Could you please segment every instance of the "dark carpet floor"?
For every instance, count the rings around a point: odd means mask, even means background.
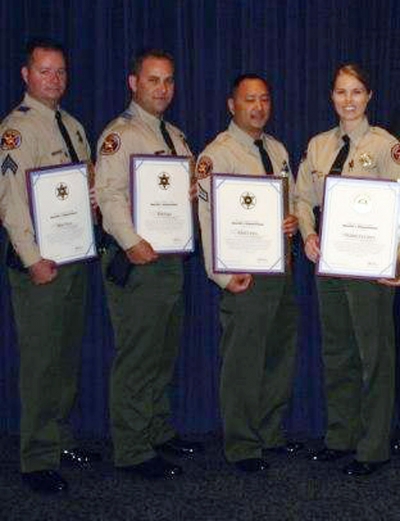
[[[10,437],[0,437],[0,521],[237,521],[359,521],[400,521],[400,457],[395,458],[378,473],[366,478],[349,478],[341,474],[340,469],[344,462],[332,464],[313,463],[308,461],[305,453],[294,458],[278,455],[269,455],[270,469],[263,475],[245,475],[237,473],[224,461],[221,441],[216,435],[204,436],[206,454],[193,460],[183,460],[184,475],[174,480],[162,482],[150,482],[115,471],[112,466],[110,443],[97,441],[83,444],[104,454],[104,461],[88,472],[67,468],[61,471],[70,483],[70,492],[62,497],[42,497],[34,494],[22,487],[18,469],[18,439]]]

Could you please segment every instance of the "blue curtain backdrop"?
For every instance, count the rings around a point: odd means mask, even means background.
[[[25,40],[34,35],[48,35],[63,41],[70,53],[70,87],[63,105],[83,122],[93,146],[106,123],[123,109],[128,99],[126,78],[131,55],[144,47],[163,47],[176,57],[176,98],[167,117],[185,130],[194,152],[198,152],[227,125],[226,97],[232,80],[237,74],[248,71],[264,74],[273,85],[274,113],[269,130],[287,145],[294,170],[311,135],[334,126],[334,116],[328,99],[332,71],[342,61],[357,61],[370,70],[375,93],[370,110],[370,120],[384,126],[397,102],[400,79],[400,2],[396,0],[18,0],[10,2],[3,0],[0,4],[0,120],[21,99],[23,89],[19,74]],[[186,320],[173,390],[174,422],[183,432],[203,432],[219,429],[218,394],[218,291],[206,278],[200,257],[196,254],[185,261],[186,283]],[[82,390],[74,418],[80,435],[108,436],[107,401],[108,372],[113,353],[113,340],[98,265],[93,262],[89,267],[92,282],[87,304],[87,329],[83,345],[82,368]],[[287,424],[289,430],[315,436],[323,434],[324,419],[318,315],[311,267],[301,255],[295,271],[300,309],[298,359],[293,400]],[[17,343],[6,277],[2,266],[0,276],[0,431],[17,432],[19,412]]]

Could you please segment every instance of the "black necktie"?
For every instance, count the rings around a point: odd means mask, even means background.
[[[177,155],[177,153],[174,145],[170,135],[166,127],[164,120],[160,120],[160,129],[165,142],[170,150],[172,155]]]
[[[340,175],[342,172],[344,164],[348,156],[350,147],[350,139],[348,135],[342,135],[342,139],[344,143],[338,153],[333,163],[329,172],[329,175],[332,174]]]
[[[61,114],[60,111],[56,111],[55,116],[60,132],[63,138],[69,153],[72,162],[75,163],[79,162],[79,159],[77,154],[72,143],[70,136],[62,120]]]
[[[265,148],[264,147],[262,139],[259,139],[254,141],[255,146],[259,149],[260,154],[261,158],[264,168],[266,174],[269,175],[273,175],[273,167],[269,156]]]

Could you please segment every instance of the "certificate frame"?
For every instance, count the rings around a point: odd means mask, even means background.
[[[269,275],[283,275],[286,271],[286,243],[282,227],[285,214],[284,207],[284,186],[282,177],[270,176],[235,175],[222,173],[214,173],[211,179],[211,204],[213,272],[231,274],[238,273],[249,273]],[[243,251],[250,251],[245,260]],[[234,244],[239,236],[239,248]]]
[[[87,162],[80,162],[29,169],[26,172],[26,179],[30,211],[36,240],[42,258],[53,260],[57,265],[61,265],[86,260],[97,257],[94,231],[93,218],[89,194],[89,171]]]
[[[400,194],[400,185],[398,181],[382,178],[365,178],[330,175],[325,178],[322,216],[320,228],[320,247],[321,253],[317,266],[317,276],[375,280],[383,278],[392,279],[398,275],[397,252],[399,240]],[[340,212],[338,212],[338,202],[340,202]]]
[[[187,254],[194,251],[194,223],[193,208],[189,197],[189,193],[192,173],[191,158],[187,156],[163,155],[131,154],[130,159],[130,189],[132,220],[137,234],[149,242],[156,252],[162,254]]]

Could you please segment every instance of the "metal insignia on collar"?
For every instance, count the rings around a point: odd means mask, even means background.
[[[364,153],[360,155],[359,160],[360,163],[363,168],[367,169],[372,167],[373,165],[373,159],[370,154],[366,153]]]
[[[119,150],[121,144],[121,140],[119,135],[116,133],[112,133],[108,135],[107,135],[103,142],[101,147],[100,152],[103,155],[111,155],[115,153]]]
[[[5,130],[1,138],[1,145],[0,145],[2,150],[12,150],[20,147],[20,146],[22,142],[22,137],[19,131],[14,129],[8,129],[6,130]]]

